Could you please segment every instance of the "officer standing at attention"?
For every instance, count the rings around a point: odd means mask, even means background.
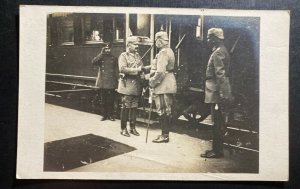
[[[169,42],[168,35],[165,31],[159,31],[155,36],[155,46],[159,49],[159,53],[158,53],[153,61],[151,70],[155,73],[146,75],[146,79],[150,78],[149,79],[149,84],[151,88],[153,95],[153,99],[154,99],[159,117],[159,121],[162,129],[162,133],[155,139],[151,142],[158,143],[165,143],[169,142],[169,138],[170,126],[172,118],[172,108],[174,95],[177,91],[177,87],[175,77],[173,73],[175,64],[175,58],[173,50],[168,46]]]
[[[117,60],[111,53],[111,49],[109,44],[106,45],[106,46],[102,48],[101,52],[92,60],[92,64],[96,66],[99,66],[98,76],[96,82],[96,86],[98,89],[98,94],[102,97],[103,109],[103,116],[102,121],[109,119],[112,121],[116,120],[115,119],[113,114],[114,110],[115,90],[117,86],[118,72],[118,67]]]
[[[135,127],[136,123],[136,116],[139,98],[142,89],[141,84],[142,79],[141,78],[143,64],[140,56],[138,53],[138,42],[137,37],[132,36],[127,38],[127,51],[122,53],[119,57],[118,63],[119,67],[120,77],[118,87],[118,92],[122,95],[121,119],[121,133],[123,136],[130,137],[130,133],[134,135],[140,136]],[[127,127],[127,121],[129,117],[130,129],[128,134]]]
[[[212,53],[209,59],[206,71],[205,96],[205,103],[209,103],[211,107],[211,113],[213,120],[213,137],[212,150],[208,150],[203,154],[201,154],[201,157],[206,158],[218,158],[223,157],[223,137],[225,129],[225,120],[224,115],[226,112],[226,105],[233,99],[231,91],[231,87],[229,81],[229,71],[230,57],[228,52],[224,44],[224,36],[222,28],[212,28],[208,30],[207,39],[208,46],[212,49]]]

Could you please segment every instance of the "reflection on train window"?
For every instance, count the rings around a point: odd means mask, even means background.
[[[125,31],[124,27],[125,19],[123,15],[113,15],[115,16],[100,14],[89,14],[84,16],[84,27],[85,43],[88,44],[116,41],[124,41]]]
[[[74,45],[74,23],[73,16],[71,15],[66,15],[61,17],[61,37],[62,45]]]
[[[103,26],[103,18],[94,14],[88,14],[90,15],[85,15],[84,20],[84,27],[85,31],[84,32],[85,36],[85,40],[86,44],[95,43],[99,43],[103,42],[103,35],[104,31]]]

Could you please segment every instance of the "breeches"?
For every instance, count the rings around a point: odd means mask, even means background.
[[[138,96],[130,95],[122,95],[122,108],[137,108],[138,106],[139,97]]]
[[[159,116],[165,115],[170,116],[172,112],[173,98],[173,94],[155,94],[153,97],[156,106],[157,112]]]

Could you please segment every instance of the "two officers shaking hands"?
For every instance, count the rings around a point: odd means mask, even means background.
[[[156,143],[169,142],[169,136],[172,113],[172,108],[174,95],[177,91],[176,81],[173,73],[175,64],[175,58],[173,50],[169,46],[169,41],[167,33],[163,31],[161,31],[155,34],[155,44],[159,51],[150,66],[144,66],[141,58],[138,53],[138,43],[137,38],[132,36],[127,38],[127,51],[121,54],[119,58],[119,68],[120,74],[124,74],[124,79],[120,78],[118,86],[118,91],[122,96],[121,119],[121,134],[128,137],[132,134],[135,135],[139,135],[135,127],[136,119],[136,113],[138,105],[139,96],[142,90],[141,83],[142,78],[149,80],[150,89],[153,94],[153,99],[156,105],[158,116],[159,114],[159,123],[162,129],[162,134],[152,141]],[[130,126],[129,133],[127,129],[127,120],[129,120]]]

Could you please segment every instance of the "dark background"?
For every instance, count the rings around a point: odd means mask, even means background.
[[[300,89],[300,47],[300,0],[249,0],[245,1],[239,0],[170,0],[166,1],[160,0],[92,0],[85,1],[83,0],[43,1],[41,0],[23,1],[1,0],[0,5],[0,83],[0,151],[0,189],[12,188],[21,189],[58,189],[81,188],[90,189],[99,188],[103,189],[120,188],[149,188],[153,189],[158,188],[220,188],[224,189],[229,188],[234,189],[241,188],[245,189],[252,188],[258,189],[263,188],[271,189],[284,188],[289,188],[296,189],[300,188],[298,180],[300,179],[300,158],[299,154],[300,148],[300,122],[298,114],[299,110],[298,102]],[[19,70],[18,68],[19,18],[19,4],[45,5],[100,6],[119,6],[142,7],[146,6],[153,7],[169,7],[192,8],[237,9],[243,9],[274,10],[278,9],[282,10],[291,9],[290,42],[290,89],[289,93],[290,97],[290,168],[290,182],[190,182],[126,181],[99,181],[43,180],[15,180],[17,139],[18,75]],[[277,145],[282,141],[278,141],[274,146]],[[282,171],[278,168],[278,172]]]

